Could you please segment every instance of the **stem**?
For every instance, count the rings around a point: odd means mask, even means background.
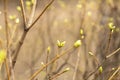
[[[77,60],[75,67],[75,70],[73,76],[73,80],[76,80],[76,77],[79,64],[80,60],[80,50],[79,48]]]
[[[73,47],[69,49],[62,53],[58,55],[55,56],[57,57],[54,57],[51,61],[46,64],[41,68],[32,75],[29,80],[32,80],[34,78],[43,70],[49,65],[54,62],[60,58],[68,52],[73,49]]]
[[[40,12],[40,14],[37,18],[31,25],[31,26],[27,28],[26,25],[24,25],[24,31],[20,40],[16,49],[15,53],[13,54],[15,54],[13,60],[13,68],[15,65],[16,61],[19,54],[19,52],[23,44],[25,39],[28,32],[34,25],[41,17],[48,8],[53,2],[55,0],[53,0],[49,3],[48,4],[43,10],[41,14]],[[22,5],[22,3],[20,4]],[[24,6],[20,6],[22,7]],[[24,12],[23,10],[22,12]],[[24,19],[26,18],[22,18]],[[23,23],[25,24],[25,22]],[[23,0],[21,0],[21,1],[22,1]],[[24,14],[23,13],[23,15],[24,15]],[[24,20],[24,21],[25,21],[26,20]]]
[[[110,54],[105,57],[108,58],[114,55],[119,51],[120,51],[120,48],[119,48]]]
[[[106,54],[110,53],[109,52],[111,42],[112,36],[112,30],[110,30],[109,37],[108,44],[106,48]]]
[[[35,20],[29,27],[28,29],[31,29],[34,25],[41,17],[44,13],[54,1],[55,0],[51,0],[45,7],[43,10]]]
[[[8,80],[10,80],[9,68],[8,63],[6,58],[5,61],[5,66],[7,74],[7,76]]]
[[[32,24],[35,13],[37,2],[37,0],[34,0],[34,4],[33,5],[31,14],[28,22],[27,26],[30,26]]]
[[[27,27],[26,26],[26,13],[25,12],[23,0],[20,0],[20,2],[22,14],[24,25],[24,31]]]
[[[46,62],[47,65],[49,57],[49,52],[51,51],[47,51]],[[46,67],[46,74],[48,74],[48,67]]]
[[[106,57],[100,65],[92,72],[84,79],[86,80],[94,74],[96,73],[97,70],[98,72],[99,67],[103,65],[108,58],[109,58],[120,50],[120,48],[118,48],[118,49],[111,53],[110,55],[106,56]]]
[[[117,69],[118,70],[114,70],[116,71],[110,76],[108,80],[112,80],[113,78],[117,73],[120,69],[120,65]]]
[[[67,71],[63,71],[59,73],[58,73],[49,79],[49,80],[53,80],[59,76],[66,72]]]
[[[14,76],[14,72],[12,64],[12,60],[10,51],[9,50],[9,33],[8,26],[7,13],[7,0],[4,0],[4,12],[5,24],[5,28],[6,32],[5,30],[6,34],[6,38],[7,44],[6,42],[7,53],[9,61],[9,64],[11,76],[12,80],[15,80]],[[9,73],[8,75],[10,75]]]

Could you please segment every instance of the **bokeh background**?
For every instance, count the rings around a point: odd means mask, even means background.
[[[73,45],[75,41],[80,39],[82,42],[82,44],[79,49],[80,49],[79,54],[81,56],[78,56],[78,50],[75,50],[71,51],[66,55],[61,58],[54,64],[49,65],[48,68],[48,73],[52,75],[53,72],[59,73],[69,67],[70,69],[71,70],[61,75],[54,80],[85,80],[87,76],[96,69],[98,65],[97,65],[95,60],[90,54],[89,56],[89,52],[92,52],[101,64],[106,55],[108,55],[120,47],[120,0],[55,0],[54,2],[39,20],[34,26],[28,33],[23,44],[19,54],[15,68],[15,76],[16,80],[24,80],[28,79],[31,75],[41,67],[42,67],[43,62],[45,65],[46,61],[47,51],[47,47],[50,46],[51,50],[49,56],[49,62],[59,51],[59,53],[69,48]],[[19,39],[21,36],[23,32],[23,21],[20,10],[19,12],[17,8],[19,5],[20,7],[19,0],[8,0],[8,4],[7,6],[8,10],[8,14],[9,30],[10,36],[11,38],[13,34],[13,43],[10,49],[14,50],[15,49]],[[103,70],[100,74],[99,70],[86,80],[108,80],[108,79],[112,74],[120,65],[120,51],[113,56],[106,60],[104,64],[102,66]],[[4,14],[2,13],[4,12],[3,7],[3,0],[0,0],[0,34],[1,48],[5,48],[6,43],[5,32]],[[45,6],[51,0],[37,0],[37,5],[34,18],[35,20],[37,17],[44,8]],[[106,49],[109,43],[110,28],[109,28],[108,24],[112,22],[115,27],[115,29],[113,33],[112,33],[110,45],[108,52],[106,54]],[[24,0],[24,3],[26,11],[27,20],[29,20],[29,17],[31,12],[32,4],[28,6],[28,5],[27,1],[31,1],[29,0]],[[46,75],[46,71],[44,69],[36,78],[36,80],[45,80]],[[60,49],[57,46],[57,40],[63,41],[67,41],[64,47]],[[79,64],[76,73],[76,77],[77,78],[73,79],[77,60]],[[118,72],[116,76],[111,80],[120,80],[120,73]],[[4,74],[4,70],[0,73]],[[81,35],[81,31],[83,32]],[[78,60],[79,57],[79,62]]]

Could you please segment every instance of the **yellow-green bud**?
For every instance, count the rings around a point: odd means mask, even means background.
[[[89,52],[89,55],[93,56],[94,54],[91,52]]]
[[[6,58],[6,54],[7,55],[5,50],[0,50],[0,64],[2,64]]]
[[[81,46],[82,43],[81,40],[77,40],[74,44],[74,48],[75,46],[76,48],[80,46]]]
[[[80,29],[80,34],[83,35],[84,31],[83,33],[83,29]]]
[[[50,49],[50,45],[47,49],[47,52],[50,53],[51,47]]]
[[[108,27],[112,30],[116,29],[115,28],[114,24],[112,22],[108,24]]]
[[[17,10],[20,11],[21,11],[21,7],[19,6],[17,6]]]
[[[66,72],[70,70],[69,66],[68,68],[67,68],[63,71]]]
[[[57,41],[57,46],[60,48],[64,46],[66,42],[67,41],[60,42],[58,39]]]
[[[103,71],[103,67],[101,65],[99,68],[99,72],[102,73]]]

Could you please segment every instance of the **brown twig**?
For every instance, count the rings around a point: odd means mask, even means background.
[[[20,3],[22,15],[23,18],[24,30],[27,28],[26,23],[26,13],[25,12],[23,0],[20,0]]]
[[[105,57],[108,58],[114,55],[119,51],[120,51],[120,48],[119,48],[110,54]]]
[[[51,0],[45,7],[43,10],[35,20],[28,28],[28,30],[32,28],[34,25],[40,18],[49,7],[54,1],[55,0]]]
[[[94,54],[91,52],[88,53],[93,57],[93,58],[97,65],[98,67],[100,63],[98,59],[95,54]]]
[[[96,73],[97,70],[98,72],[99,67],[103,65],[107,59],[114,55],[116,53],[120,50],[120,48],[118,48],[118,49],[111,53],[109,54],[111,55],[106,56],[106,57],[100,65],[92,72],[84,79],[86,80],[94,74]]]
[[[24,27],[24,31],[22,35],[22,37],[21,37],[15,52],[14,54],[13,61],[13,68],[14,68],[16,61],[17,58],[20,50],[25,38],[28,31],[25,29],[27,29],[26,22],[26,18],[24,6],[23,0],[20,0],[21,9],[23,20]]]
[[[27,26],[30,26],[32,24],[35,13],[37,2],[37,0],[34,0],[34,4],[33,5],[31,14],[28,22]]]
[[[47,50],[46,62],[47,65],[49,59],[50,47],[48,47]],[[46,74],[48,74],[48,67],[46,67]]]
[[[52,73],[55,74],[56,74],[60,72],[67,63],[68,65],[68,61],[71,55],[72,54],[68,54],[66,59],[65,59],[63,64],[54,72]],[[69,65],[70,65],[70,64],[69,63]]]
[[[71,80],[76,80],[76,77],[79,64],[80,60],[80,49],[79,49],[77,54],[78,58],[77,56],[77,61],[75,66],[75,70],[73,75],[73,79]]]
[[[68,71],[65,70],[63,71],[58,73],[51,77],[49,80],[53,80],[64,73]]]
[[[10,80],[9,68],[8,63],[6,58],[5,60],[5,66],[7,74],[7,79]]]
[[[16,60],[17,58],[20,50],[20,51],[21,47],[24,42],[25,38],[28,32],[41,17],[48,8],[53,3],[54,0],[52,0],[48,3],[48,5],[43,9],[42,13],[40,13],[40,14],[37,18],[30,26],[28,26],[28,28],[24,27],[24,31],[21,38],[20,39],[19,43],[18,44],[17,48],[16,48],[15,54],[13,59],[13,68],[15,66]],[[23,7],[22,5],[21,7]],[[24,18],[23,18],[24,19]],[[25,20],[24,21],[25,21]]]
[[[7,13],[7,0],[4,0],[4,12],[5,24],[5,28],[6,32],[5,30],[6,34],[6,38],[7,44],[6,42],[7,53],[9,61],[9,65],[10,69],[9,67],[10,73],[7,75],[10,76],[11,73],[11,76],[12,80],[16,79],[14,77],[14,72],[12,64],[12,60],[10,51],[9,50],[9,33],[8,26]],[[7,62],[6,64],[8,64]],[[9,77],[7,78],[9,79]],[[8,70],[8,69],[7,68],[7,70]]]
[[[102,63],[92,72],[84,79],[86,80],[91,76],[96,73],[97,70],[98,72],[99,67],[103,65],[105,61],[110,57],[106,56],[104,57],[106,58],[104,58]],[[108,54],[109,52],[111,42],[112,36],[113,31],[110,29],[109,35],[108,44],[105,50],[106,52],[104,53]],[[116,53],[115,51],[114,55]]]
[[[118,72],[120,69],[120,65],[115,71],[108,79],[108,80],[112,80],[113,78]]]
[[[54,62],[60,58],[68,52],[73,49],[73,47],[60,54],[55,56],[51,61],[46,64],[41,68],[32,75],[29,80],[32,80],[34,78],[43,70],[49,65]]]
[[[106,55],[110,52],[109,51],[111,42],[112,37],[112,33],[113,33],[111,29],[110,29],[108,42],[106,49],[106,53],[105,51]]]

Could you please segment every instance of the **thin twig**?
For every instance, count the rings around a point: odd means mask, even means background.
[[[27,31],[25,31],[22,36],[19,42],[16,50],[14,54],[13,61],[13,68],[15,65],[16,61],[19,54],[19,52],[21,48],[21,46],[22,46],[24,41],[27,34]]]
[[[112,33],[113,33],[111,29],[110,29],[108,42],[106,49],[105,55],[106,53],[106,56],[109,52],[111,41],[112,37]]]
[[[105,57],[108,58],[114,55],[119,51],[120,51],[120,48],[119,48],[110,54]]]
[[[109,78],[108,80],[112,80],[113,78],[118,72],[120,69],[120,65],[115,71]]]
[[[35,20],[29,27],[28,30],[32,28],[34,25],[41,17],[44,13],[54,1],[55,0],[51,0],[45,7],[43,10]]]
[[[97,65],[98,67],[100,64],[100,63],[98,59],[95,54],[94,54],[91,52],[88,53],[93,57],[93,58]]]
[[[55,74],[59,73],[68,62],[69,59],[71,54],[69,54],[62,65],[54,72],[52,73]]]
[[[50,48],[48,51],[49,46],[47,49],[47,51],[46,62],[47,65],[49,58]],[[48,74],[48,67],[46,67],[46,74]]]
[[[12,60],[10,51],[9,50],[9,33],[8,26],[7,13],[7,0],[4,0],[4,14],[5,22],[5,26],[6,32],[5,30],[6,34],[6,36],[7,46],[6,44],[8,58],[9,60],[9,64],[11,76],[12,80],[15,80],[14,76],[14,72],[12,64]],[[10,74],[7,75],[10,76]],[[8,77],[8,79],[9,79],[9,78]]]
[[[21,37],[15,52],[14,54],[13,61],[13,68],[14,68],[16,61],[17,58],[20,50],[25,38],[28,31],[25,29],[27,29],[26,22],[26,16],[24,6],[23,0],[20,0],[20,2],[22,14],[24,27],[24,31],[22,35],[22,37]]]
[[[43,14],[47,9],[53,2],[55,0],[52,0],[43,10],[41,14],[40,12],[40,14],[37,18],[31,25],[30,28],[28,25],[28,28],[24,28],[24,33],[23,31],[22,37],[21,37],[15,52],[14,55],[15,53],[13,60],[13,68],[15,66],[16,60],[17,58],[22,45],[23,45],[25,38],[28,32],[34,25],[41,17]]]
[[[23,0],[20,0],[21,10],[23,19],[24,29],[25,30],[27,28],[26,23],[26,13],[25,12]]]
[[[7,74],[7,79],[10,80],[9,68],[8,63],[6,58],[5,60],[5,66]]]
[[[111,53],[110,55],[106,56],[106,57],[98,67],[85,78],[85,80],[86,80],[94,74],[96,73],[97,70],[98,72],[99,67],[103,65],[107,59],[111,57],[113,55],[117,53],[120,49],[118,47],[118,49]]]
[[[73,75],[73,79],[71,80],[76,80],[76,77],[79,64],[80,60],[80,48],[78,51],[77,57],[78,55],[77,60],[75,67],[75,70]]]
[[[49,80],[53,80],[64,73],[68,71],[63,71],[61,72],[60,72],[50,78]]]
[[[41,68],[32,75],[29,80],[31,80],[36,77],[39,73],[49,65],[60,58],[68,52],[73,49],[73,47],[60,54],[55,56],[51,61],[46,64]]]
[[[31,14],[28,22],[27,26],[30,26],[32,24],[35,13],[37,2],[37,0],[34,0],[34,4],[33,5]]]
[[[98,72],[99,67],[103,65],[104,63],[109,57],[107,59],[106,55],[105,58],[104,58],[102,63],[92,72],[84,79],[86,80],[94,74],[96,73],[97,70]],[[113,33],[111,29],[110,30],[109,37],[108,44],[105,50],[106,52],[104,53],[108,54],[109,52],[111,41],[112,37],[112,33]],[[114,55],[116,53],[115,51]]]

